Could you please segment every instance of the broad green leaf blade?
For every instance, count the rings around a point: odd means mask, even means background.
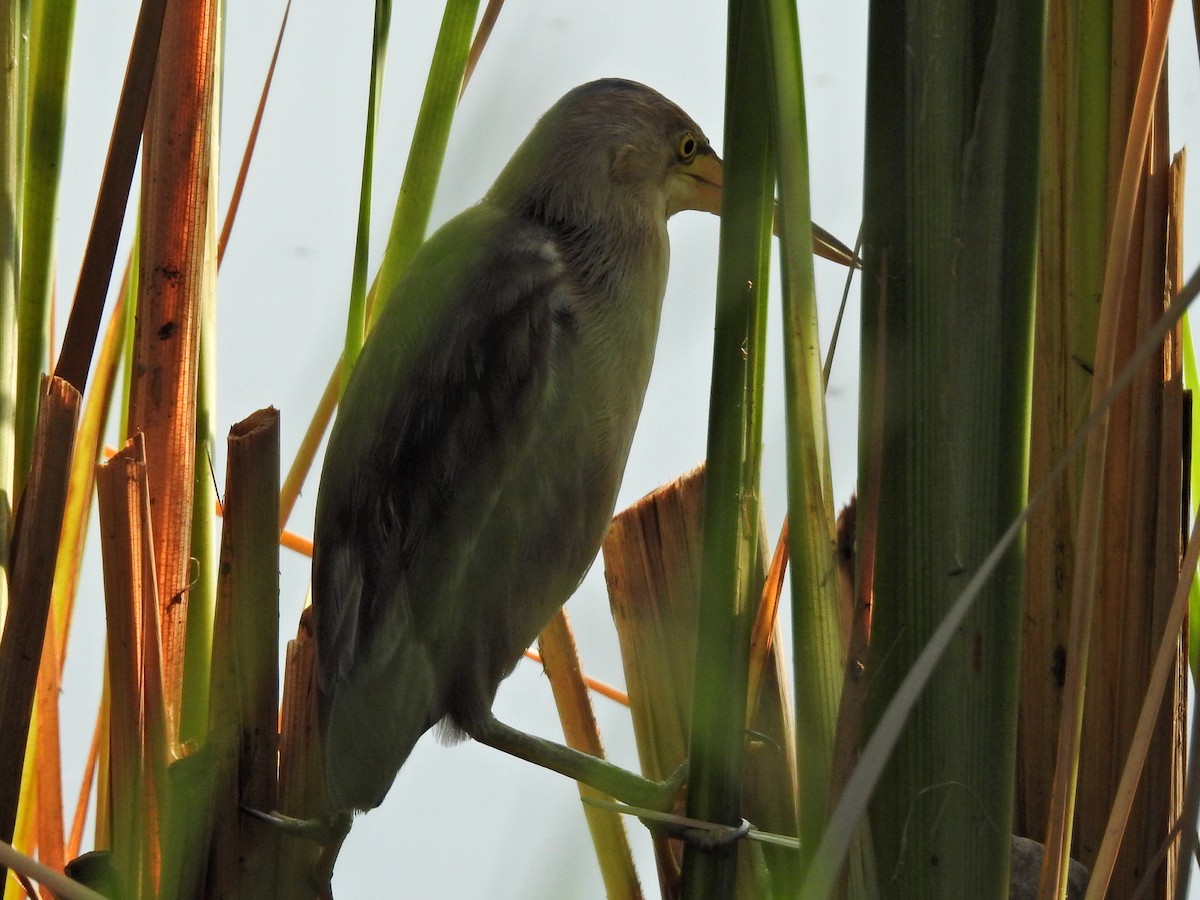
[[[367,295],[367,274],[376,126],[382,94],[391,12],[391,0],[376,0],[369,94],[363,153],[356,240],[346,334],[341,370],[341,390],[345,389],[365,339]]]
[[[769,138],[763,24],[758,0],[732,0],[729,6],[728,68],[726,78],[725,166],[704,508],[704,547],[689,755],[688,816],[714,822],[736,825],[740,817],[749,642],[758,592],[757,575],[765,315],[774,168]],[[732,897],[737,873],[735,844],[713,853],[685,846],[683,864],[683,896],[690,899]]]
[[[867,720],[881,726],[895,695],[972,573],[1023,505],[1025,493],[1034,259],[1036,247],[1043,10],[1039,0],[945,5],[913,1],[901,11],[884,2],[873,5],[865,237],[862,422],[875,422],[875,405],[884,403],[881,471],[860,467],[860,478],[876,477],[880,488]],[[880,873],[895,873],[887,895],[914,900],[961,897],[972,891],[997,900],[1006,896],[1015,744],[1022,557],[1012,553],[981,588],[983,599],[948,642],[938,675],[916,705],[872,805],[872,838]],[[885,372],[870,366],[882,345]]]
[[[1034,510],[1045,500],[1058,480],[1067,472],[1093,429],[1170,332],[1200,292],[1200,269],[1195,272],[1125,366],[1113,380],[1111,387],[1075,435],[1042,486],[1030,498],[1028,504],[1010,524],[950,606],[884,710],[835,809],[813,857],[814,861],[799,893],[802,900],[824,900],[829,897],[850,846],[851,840],[916,704],[967,615],[980,596],[983,585],[992,576]]]
[[[23,27],[22,4],[10,1],[0,12],[0,164],[0,624],[4,621],[7,611],[10,572],[9,537],[13,530],[12,518],[15,506],[16,412],[14,405],[16,385],[17,334],[16,327],[20,274],[21,140],[23,97],[18,61]],[[11,833],[0,836],[9,840]]]
[[[22,189],[21,279],[18,318],[19,347],[17,365],[16,411],[17,415],[16,494],[29,466],[40,376],[49,368],[51,309],[55,252],[54,234],[66,110],[66,99],[75,7],[75,0],[41,0],[31,5],[27,133]]]
[[[388,300],[398,279],[425,238],[433,200],[468,59],[472,33],[478,9],[478,0],[448,0],[435,48],[432,62],[386,247],[375,286],[375,303],[369,314],[369,323],[373,323]]]

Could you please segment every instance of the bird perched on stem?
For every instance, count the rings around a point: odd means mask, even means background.
[[[663,806],[678,785],[658,786],[592,757],[525,735],[497,722],[489,712],[499,684],[589,569],[609,524],[650,374],[668,271],[668,218],[685,209],[719,212],[723,168],[703,132],[679,107],[644,85],[609,78],[572,89],[541,118],[481,202],[448,222],[419,250],[380,315],[349,380],[329,442],[317,498],[313,589],[321,730],[330,810],[367,810],[380,804],[419,737],[435,723],[579,778],[628,802]]]

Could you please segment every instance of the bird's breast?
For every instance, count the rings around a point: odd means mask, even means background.
[[[575,332],[573,347],[567,337],[556,378],[563,387],[555,399],[560,414],[553,418],[564,424],[563,440],[577,444],[581,473],[602,473],[610,496],[605,516],[610,514],[635,431],[652,368],[666,278],[666,254],[653,252],[653,248],[641,248],[639,253],[630,255],[631,263],[623,271],[623,276],[584,296],[574,295],[572,316]]]
[[[502,546],[509,586],[497,595],[496,616],[506,624],[492,633],[493,675],[510,667],[581,580],[594,559],[611,518],[643,401],[653,360],[666,273],[665,254],[649,240],[637,252],[624,257],[631,262],[620,279],[590,286],[573,279],[569,258],[562,270],[563,288],[556,291],[548,387],[523,458],[499,498],[492,520],[502,526],[491,531],[481,545]]]

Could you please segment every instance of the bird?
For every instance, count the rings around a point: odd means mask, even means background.
[[[646,85],[609,77],[570,90],[541,117],[479,203],[450,220],[427,239],[397,283],[352,368],[328,442],[316,500],[312,596],[317,663],[317,705],[329,809],[362,812],[380,805],[420,736],[437,725],[450,740],[469,736],[543,762],[539,741],[496,721],[490,710],[499,685],[589,570],[610,522],[651,372],[669,266],[668,218],[686,209],[720,213],[722,164],[703,131],[679,106]],[[640,778],[606,763],[593,770],[576,752],[553,744],[559,770],[578,777],[617,775],[611,793],[633,795]]]

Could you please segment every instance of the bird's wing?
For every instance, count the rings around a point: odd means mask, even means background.
[[[412,741],[442,715],[434,647],[438,634],[453,628],[458,603],[435,609],[431,590],[442,600],[515,461],[523,454],[532,430],[528,424],[545,402],[556,343],[570,338],[564,320],[569,290],[555,246],[541,232],[506,213],[482,205],[466,212],[437,232],[418,253],[372,332],[349,382],[327,449],[317,504],[314,558],[314,595],[323,719],[327,722],[340,693],[359,692],[371,682],[390,683],[407,692],[401,718],[416,719]]]

